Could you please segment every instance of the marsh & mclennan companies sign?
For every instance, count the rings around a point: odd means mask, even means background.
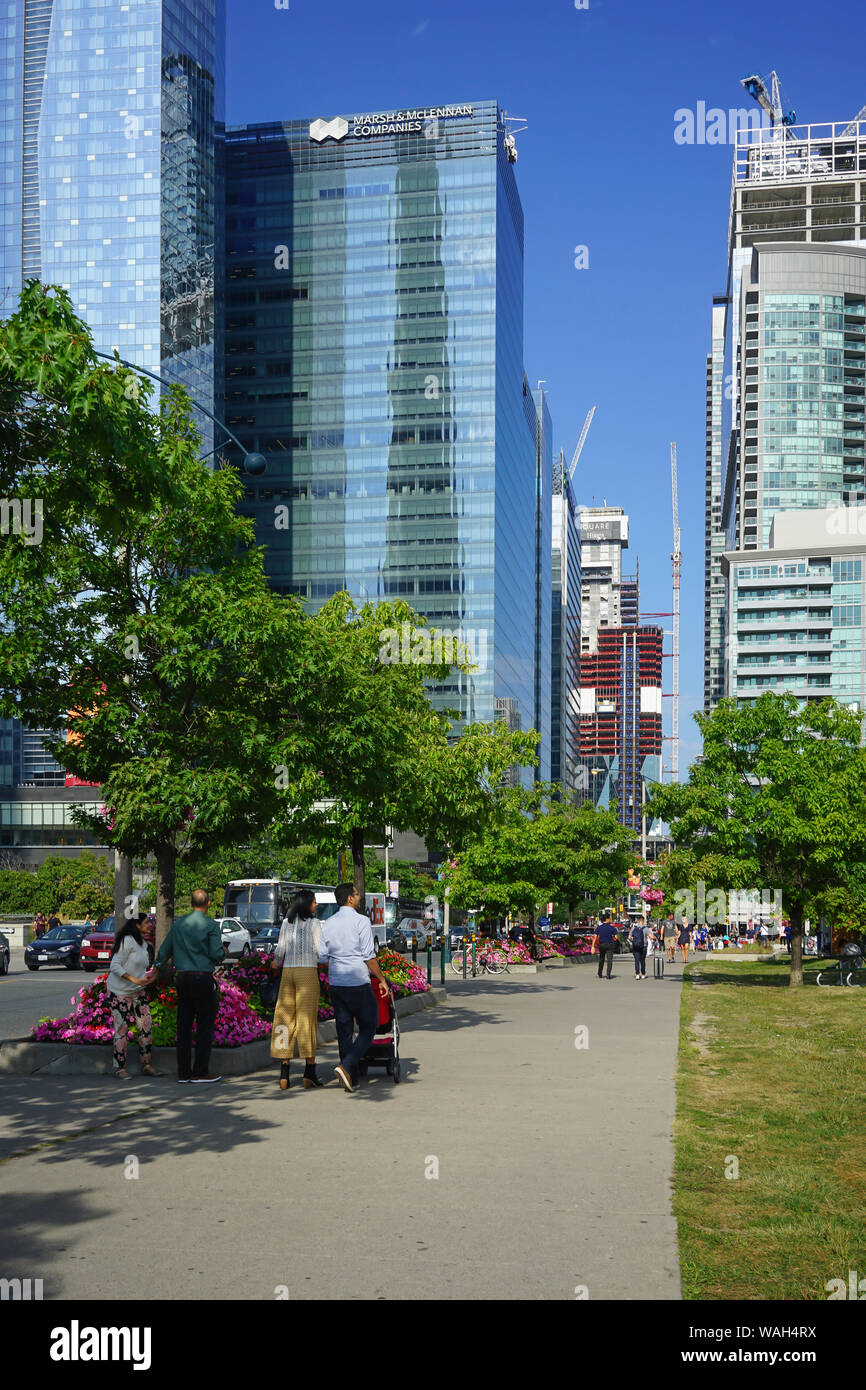
[[[398,134],[419,133],[434,122],[461,117],[470,117],[475,113],[472,105],[449,106],[411,109],[355,116],[350,120],[340,117],[327,121],[320,118],[310,124],[310,138],[320,143],[329,138],[339,141],[351,132],[354,138],[364,138]]]

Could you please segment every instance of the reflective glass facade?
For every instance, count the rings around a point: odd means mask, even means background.
[[[471,644],[479,670],[432,691],[436,704],[457,708],[465,719],[493,720],[495,697],[513,700],[523,729],[535,725],[538,513],[535,407],[523,373],[523,218],[499,108],[490,101],[456,109],[457,115],[388,122],[341,118],[296,122],[231,129],[226,136],[227,224],[225,420],[246,446],[268,457],[268,474],[247,492],[274,587],[297,594],[313,609],[344,587],[361,601],[403,597],[436,628],[459,633]]]
[[[562,785],[564,796],[585,800],[589,789],[586,774],[578,778],[580,700],[581,548],[577,509],[564,456],[560,456],[554,466],[552,508],[551,701],[551,780]]]
[[[28,276],[67,288],[100,347],[152,370],[185,379],[206,408],[213,404],[213,260],[216,223],[214,155],[216,123],[222,116],[224,0],[61,0],[14,0],[2,21],[5,140],[3,154],[3,268],[7,311]]]
[[[537,781],[551,781],[552,747],[552,495],[553,471],[552,424],[545,392],[540,388],[532,393],[535,407],[536,453],[536,589],[535,715],[532,726],[541,734],[540,759],[536,772]]]

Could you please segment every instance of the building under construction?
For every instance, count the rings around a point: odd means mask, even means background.
[[[602,807],[617,805],[621,822],[641,835],[645,784],[661,780],[662,724],[662,628],[639,624],[639,579],[636,565],[634,575],[623,575],[623,555],[628,545],[629,519],[621,507],[580,507],[582,554],[581,652],[580,661],[579,782],[582,798]]]

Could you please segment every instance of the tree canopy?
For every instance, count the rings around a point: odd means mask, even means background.
[[[648,813],[668,821],[677,848],[692,857],[678,860],[675,871],[693,873],[718,887],[778,891],[793,930],[791,985],[802,985],[803,919],[826,892],[862,877],[866,854],[866,752],[861,746],[861,716],[828,699],[801,708],[793,695],[764,694],[748,706],[723,698],[710,715],[694,715],[703,736],[703,755],[691,766],[687,783],[653,788]]]

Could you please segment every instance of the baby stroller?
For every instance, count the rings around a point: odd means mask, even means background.
[[[378,1023],[372,1044],[359,1063],[359,1068],[362,1075],[366,1075],[370,1066],[385,1066],[387,1074],[391,1076],[395,1084],[399,1084],[401,1077],[399,1054],[399,1028],[393,995],[390,990],[384,998],[374,989],[378,1010]]]

